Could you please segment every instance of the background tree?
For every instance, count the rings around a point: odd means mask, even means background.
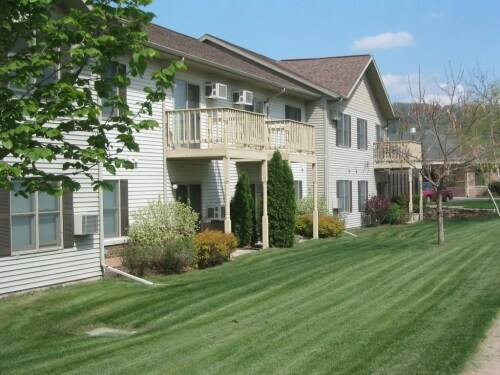
[[[271,247],[293,247],[295,239],[296,209],[295,193],[293,175],[288,162],[283,160],[279,151],[275,151],[268,165],[268,208],[269,230],[269,242]]]
[[[400,155],[402,159],[420,171],[424,180],[430,182],[436,191],[438,244],[445,244],[444,218],[441,192],[446,183],[458,173],[462,173],[479,161],[486,154],[480,148],[485,144],[483,138],[481,147],[477,143],[481,139],[477,137],[477,133],[487,122],[491,115],[490,108],[486,104],[484,96],[477,95],[464,78],[464,71],[461,70],[456,74],[451,67],[446,72],[446,83],[436,83],[441,95],[428,95],[424,86],[420,82],[417,89],[410,87],[413,102],[408,111],[403,114],[403,121],[416,128],[416,138],[420,142],[422,149],[421,155],[415,155],[400,149]]]
[[[251,244],[254,228],[254,201],[252,197],[249,178],[247,174],[244,172],[239,176],[234,195],[231,201],[230,211],[231,215],[232,231],[238,239],[238,246],[246,246]]]
[[[131,111],[120,89],[130,85],[130,77],[145,77],[148,60],[158,57],[158,52],[146,46],[148,37],[143,28],[151,22],[154,15],[141,9],[151,0],[87,0],[81,3],[52,0],[4,0],[0,14],[0,188],[14,189],[11,180],[19,180],[23,191],[45,191],[56,194],[66,188],[77,190],[80,186],[74,177],[82,174],[88,177],[95,189],[106,183],[95,179],[95,167],[100,163],[109,173],[115,173],[117,167],[133,168],[133,163],[119,156],[123,150],[140,151],[134,137],[135,132],[153,128],[159,124],[151,118],[153,102],[163,101],[165,89],[173,84],[175,71],[185,67],[181,62],[176,62],[152,74],[150,87],[145,88],[145,99],[135,113]],[[44,169],[48,162],[62,167],[60,173]],[[87,141],[83,144],[75,142],[75,136],[83,136]],[[102,117],[103,107],[112,114],[108,117]],[[54,12],[59,5],[64,11]]]

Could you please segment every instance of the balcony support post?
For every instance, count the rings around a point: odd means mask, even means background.
[[[261,169],[262,177],[262,193],[263,201],[262,224],[262,242],[263,244],[262,248],[265,249],[269,247],[269,234],[268,211],[268,196],[267,192],[268,178],[268,164],[267,159],[262,161]]]
[[[424,216],[423,213],[424,209],[423,205],[422,188],[423,180],[422,173],[419,173],[419,186],[418,190],[419,194],[419,219],[422,220],[423,220]]]
[[[408,178],[409,188],[409,212],[411,218],[413,214],[413,172],[413,168],[410,167],[409,170],[408,174],[409,174]]]
[[[315,163],[313,164],[312,165],[312,174],[313,196],[313,239],[318,239],[319,237],[319,226],[318,203],[317,180],[317,164]]]
[[[230,199],[231,201],[230,194],[230,157],[223,157],[224,171],[224,184],[225,206],[225,211],[224,230],[226,234],[231,233],[231,229],[230,208]]]

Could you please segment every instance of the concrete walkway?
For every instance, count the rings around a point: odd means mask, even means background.
[[[477,352],[466,367],[462,375],[500,375],[500,313],[495,320],[492,326],[487,333],[486,337],[480,345]]]

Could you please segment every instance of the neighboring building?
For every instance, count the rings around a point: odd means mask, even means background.
[[[396,168],[387,157],[374,158],[379,142],[385,141],[384,129],[394,114],[373,58],[368,55],[318,59],[276,61],[208,35],[198,40],[152,24],[147,30],[150,36],[149,44],[160,52],[162,61],[151,64],[150,71],[182,57],[189,70],[177,73],[175,86],[167,92],[167,99],[153,107],[153,117],[163,125],[156,129],[138,133],[136,138],[141,148],[140,153],[124,153],[137,167],[133,170],[120,170],[113,176],[95,169],[95,177],[100,173],[115,187],[114,192],[95,193],[85,179],[79,177],[82,187],[78,192],[65,194],[61,199],[35,193],[27,200],[6,191],[0,191],[0,294],[14,292],[102,276],[104,264],[101,257],[106,250],[110,252],[126,243],[126,230],[133,217],[132,213],[154,198],[187,200],[199,214],[203,226],[215,226],[230,232],[229,201],[233,194],[238,174],[244,171],[249,175],[256,204],[261,239],[267,247],[267,162],[275,149],[292,165],[298,198],[313,194],[326,198],[329,208],[343,216],[348,227],[361,226],[365,200],[375,194],[380,183],[379,172]],[[147,76],[143,79],[135,77],[124,95],[132,110],[145,94],[142,89],[151,82]],[[85,137],[75,135],[75,142],[85,142]],[[53,163],[49,166],[56,172],[61,164]],[[102,224],[98,224],[102,201]]]

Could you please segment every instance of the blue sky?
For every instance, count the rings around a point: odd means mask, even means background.
[[[482,71],[496,76],[500,75],[500,1],[496,0],[414,0],[410,1],[400,0],[257,0],[249,1],[223,0],[180,0],[174,1],[156,0],[147,9],[157,15],[155,23],[196,38],[207,33],[275,59],[339,56],[368,53],[373,55],[387,88],[391,101],[409,100],[408,81],[415,85],[418,81],[419,73],[428,93],[439,93],[435,81],[442,83],[446,82],[445,68],[452,67],[455,72],[461,69],[470,70],[479,66]]]

